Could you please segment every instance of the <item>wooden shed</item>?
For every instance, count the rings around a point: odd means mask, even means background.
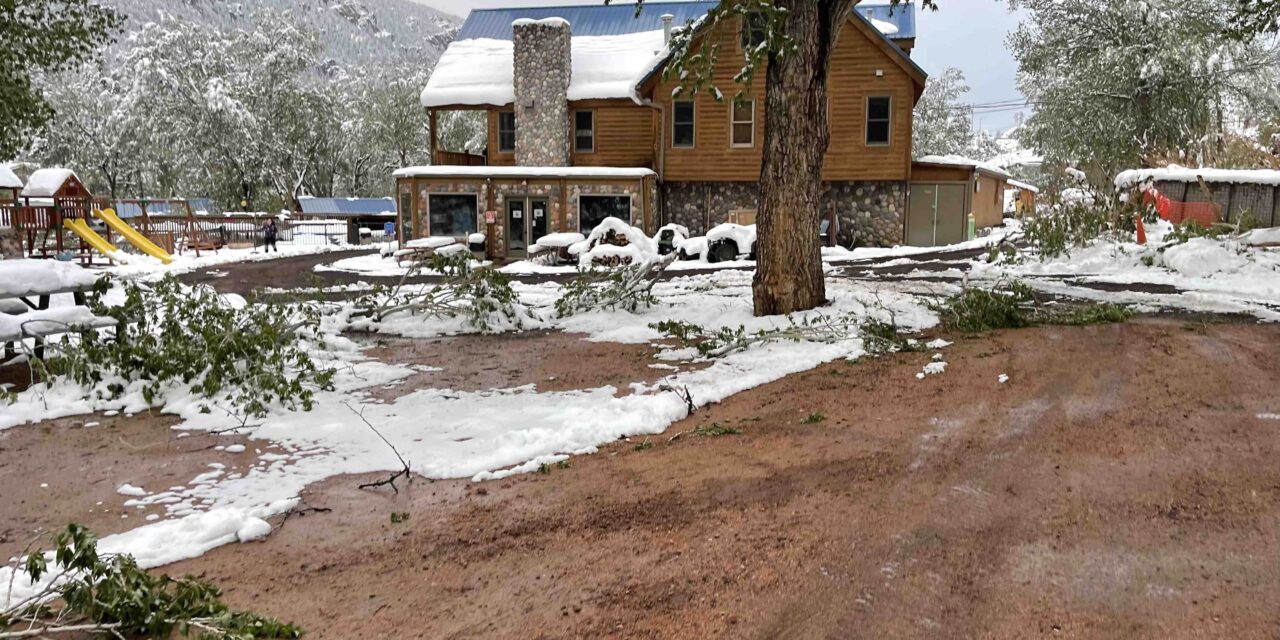
[[[913,162],[909,195],[906,238],[906,244],[916,246],[936,246],[953,244],[969,240],[968,217],[973,214],[976,229],[998,226],[1003,222],[1004,194],[1011,176],[998,168],[975,160],[953,156],[928,156]]]
[[[19,195],[24,186],[22,181],[12,170],[9,166],[0,164],[0,204],[10,203],[15,205],[18,201]]]

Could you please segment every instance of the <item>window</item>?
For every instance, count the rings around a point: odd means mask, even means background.
[[[578,200],[579,210],[580,233],[588,234],[606,218],[615,217],[629,224],[631,220],[631,195],[581,195]]]
[[[740,37],[740,45],[744,52],[754,48],[765,42],[767,36],[766,29],[766,23],[764,15],[758,12],[752,12],[743,16]]]
[[[755,100],[735,101],[730,105],[731,116],[731,147],[751,147],[754,143],[754,134]]]
[[[594,152],[594,111],[574,111],[574,148],[576,152],[583,153],[589,153]]]
[[[866,131],[866,145],[889,145],[891,129],[891,99],[887,97],[869,97],[867,104]]]
[[[515,149],[515,112],[498,112],[498,152],[513,152]]]
[[[478,197],[473,194],[432,194],[428,196],[429,216],[428,234],[434,236],[448,236],[459,237],[475,232],[478,212]]]
[[[412,229],[412,194],[409,192],[401,192],[399,195],[399,233],[407,239],[413,238],[416,234],[416,229]]]
[[[678,100],[673,102],[672,123],[672,146],[680,148],[693,148],[695,140],[695,109],[693,100]]]

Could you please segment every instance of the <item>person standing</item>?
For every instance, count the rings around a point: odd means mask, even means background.
[[[278,233],[278,229],[274,219],[269,219],[262,228],[264,239],[264,252],[269,252],[274,249],[278,253],[278,247],[276,246]]]

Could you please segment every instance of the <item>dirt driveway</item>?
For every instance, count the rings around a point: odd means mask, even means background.
[[[487,483],[419,481],[398,493],[355,490],[356,478],[338,478],[309,489],[305,503],[332,511],[292,517],[263,542],[224,547],[166,570],[204,574],[222,586],[234,604],[299,622],[316,638],[1276,638],[1280,631],[1280,327],[1145,319],[1122,325],[1018,330],[964,339],[942,352],[949,365],[944,374],[916,379],[931,354],[910,354],[825,366],[734,397],[674,426],[664,436],[618,443],[559,469]],[[714,422],[742,433],[714,437],[691,432]]]

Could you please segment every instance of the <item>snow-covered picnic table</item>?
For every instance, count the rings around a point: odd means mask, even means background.
[[[0,260],[0,343],[4,343],[4,362],[15,357],[15,344],[26,339],[34,339],[36,357],[43,357],[45,338],[53,335],[116,325],[114,318],[94,315],[86,305],[86,294],[94,288],[98,275],[75,264],[53,260],[22,259],[18,260]],[[73,297],[74,305],[49,308],[53,295],[69,295]]]

